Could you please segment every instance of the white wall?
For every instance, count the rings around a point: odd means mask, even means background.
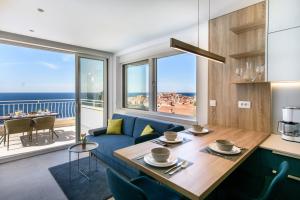
[[[272,83],[272,116],[273,132],[277,134],[277,122],[282,119],[282,108],[287,106],[291,106],[300,107],[300,82],[297,82],[293,83]]]
[[[133,112],[123,109],[122,108],[122,66],[121,64],[138,61],[142,60],[146,58],[160,56],[166,53],[176,52],[169,47],[170,43],[169,41],[170,37],[173,37],[180,40],[197,45],[198,34],[197,33],[197,27],[195,26],[178,32],[163,36],[154,40],[135,46],[123,50],[119,52],[114,55],[113,64],[113,79],[110,84],[114,86],[113,91],[113,95],[111,99],[113,103],[113,112],[120,112],[127,113]],[[208,64],[207,59],[198,57],[197,62],[198,65],[197,70],[197,102],[199,102],[197,108],[197,119],[198,123],[205,124],[207,123],[207,114],[208,84]],[[165,120],[171,121],[179,123],[186,125],[191,125],[197,122],[194,120],[176,118],[172,118],[164,116],[160,116],[156,113],[149,113],[135,111],[134,115],[135,114]],[[199,29],[200,35],[199,41],[200,47],[204,49],[208,49],[208,23],[206,22],[201,24]]]

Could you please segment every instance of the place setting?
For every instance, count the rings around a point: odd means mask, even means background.
[[[226,159],[234,161],[238,159],[247,149],[240,147],[236,145],[231,141],[223,139],[219,139],[212,143],[211,143],[206,147],[200,150],[202,152],[211,154],[217,156],[219,156]]]
[[[198,135],[204,135],[209,133],[213,131],[209,129],[204,127],[205,126],[200,125],[196,124],[198,125],[192,125],[192,127],[183,132],[197,136]]]
[[[171,152],[168,148],[162,147],[159,147],[151,149],[151,152],[141,156],[139,156],[134,159],[133,160],[145,166],[149,167],[160,174],[161,175],[168,178],[185,169],[192,165],[193,163],[180,158],[173,154]]]
[[[187,142],[191,141],[191,139],[186,138],[176,132],[171,131],[168,131],[164,132],[164,135],[156,139],[151,140],[151,142],[158,144],[162,146],[169,147],[174,147]]]

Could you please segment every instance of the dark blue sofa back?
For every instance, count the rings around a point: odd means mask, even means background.
[[[133,137],[136,138],[140,136],[144,128],[148,125],[149,125],[153,128],[155,132],[161,134],[161,135],[167,130],[173,127],[174,125],[170,123],[158,121],[150,119],[142,118],[136,118],[134,127],[133,132]]]
[[[132,138],[133,134],[133,131],[136,118],[136,117],[131,116],[127,115],[117,114],[113,114],[112,119],[123,119],[122,129],[122,133],[125,135],[131,136]]]
[[[145,118],[137,117],[127,115],[117,114],[113,114],[112,119],[123,119],[122,129],[122,133],[125,135],[127,135],[136,138],[140,136],[144,128],[148,125],[149,125],[153,128],[155,132],[162,135],[163,133],[164,132],[169,129],[174,127],[175,126],[171,123],[154,120]]]

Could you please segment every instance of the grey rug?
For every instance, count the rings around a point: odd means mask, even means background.
[[[106,173],[107,166],[103,163],[98,161],[98,167],[96,172],[95,169],[95,162],[94,158],[91,162],[91,167],[92,171],[91,180],[89,181],[77,172],[77,168],[76,161],[72,161],[72,179],[70,183],[69,178],[69,164],[67,163],[53,167],[49,168],[49,170],[56,181],[69,200],[104,200],[112,197],[109,187],[107,182]],[[80,168],[88,169],[88,158],[81,158],[80,161]]]
[[[52,144],[56,142],[61,142],[75,140],[75,133],[72,131],[68,131],[56,130],[56,134],[57,133],[59,137],[57,138],[54,134],[53,141],[51,135],[48,131],[44,132],[39,132],[37,136],[36,135],[34,131],[33,136],[32,142],[31,140],[30,142],[28,135],[26,133],[24,136],[20,136],[20,139],[22,143],[23,147],[38,146],[43,146]]]

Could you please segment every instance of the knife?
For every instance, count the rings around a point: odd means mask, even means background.
[[[176,165],[165,171],[163,172],[166,174],[179,167],[183,164],[184,161],[182,161],[176,164]]]

